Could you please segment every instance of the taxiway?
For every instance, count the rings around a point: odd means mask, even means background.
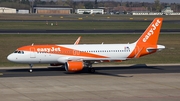
[[[53,67],[43,68],[42,67],[34,68],[34,73],[29,73],[27,68],[14,68],[16,67],[10,68],[11,67],[0,69],[0,97],[2,101],[63,101],[121,101],[119,100],[128,101],[145,101],[149,100],[162,101],[179,101],[180,97],[180,65],[163,65],[165,66],[160,65],[156,66],[157,65],[133,65],[131,66],[95,66],[96,70],[96,73],[92,74],[87,73],[86,70],[78,73],[66,73],[63,68],[51,68]]]

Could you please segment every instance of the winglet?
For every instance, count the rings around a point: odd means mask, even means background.
[[[74,45],[78,45],[80,41],[81,37],[80,35],[76,41],[75,41]]]

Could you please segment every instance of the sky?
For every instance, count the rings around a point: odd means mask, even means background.
[[[154,0],[121,0],[124,2],[128,1],[133,2],[137,2],[135,1],[140,2],[154,2]],[[180,0],[160,0],[160,2],[171,3],[180,3]],[[73,0],[76,1],[96,1],[94,0]],[[111,1],[122,1],[120,0],[108,0]],[[96,0],[99,1],[109,1],[107,0]]]

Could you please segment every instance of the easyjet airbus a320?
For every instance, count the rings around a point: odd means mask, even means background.
[[[7,58],[10,61],[18,63],[22,63],[29,64],[30,68],[30,72],[32,72],[32,68],[33,64],[39,64],[37,63],[45,64],[49,64],[52,66],[64,65],[66,71],[71,72],[81,71],[84,67],[89,68],[90,73],[91,72],[95,72],[96,71],[92,68],[92,64],[96,63],[105,62],[109,62],[114,61],[119,62],[135,58],[138,58],[161,50],[165,48],[165,46],[161,45],[157,45],[157,43],[159,35],[163,20],[163,18],[155,18],[145,31],[136,42],[129,44],[82,44],[78,44],[80,40],[80,36],[77,41],[74,44],[70,45],[60,45],[56,44],[48,45],[33,45],[25,46],[18,48],[15,52],[10,54]]]

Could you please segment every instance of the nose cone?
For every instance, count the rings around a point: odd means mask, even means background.
[[[8,55],[7,59],[12,62],[15,62],[15,56],[14,58],[13,54],[9,54],[11,55]]]

